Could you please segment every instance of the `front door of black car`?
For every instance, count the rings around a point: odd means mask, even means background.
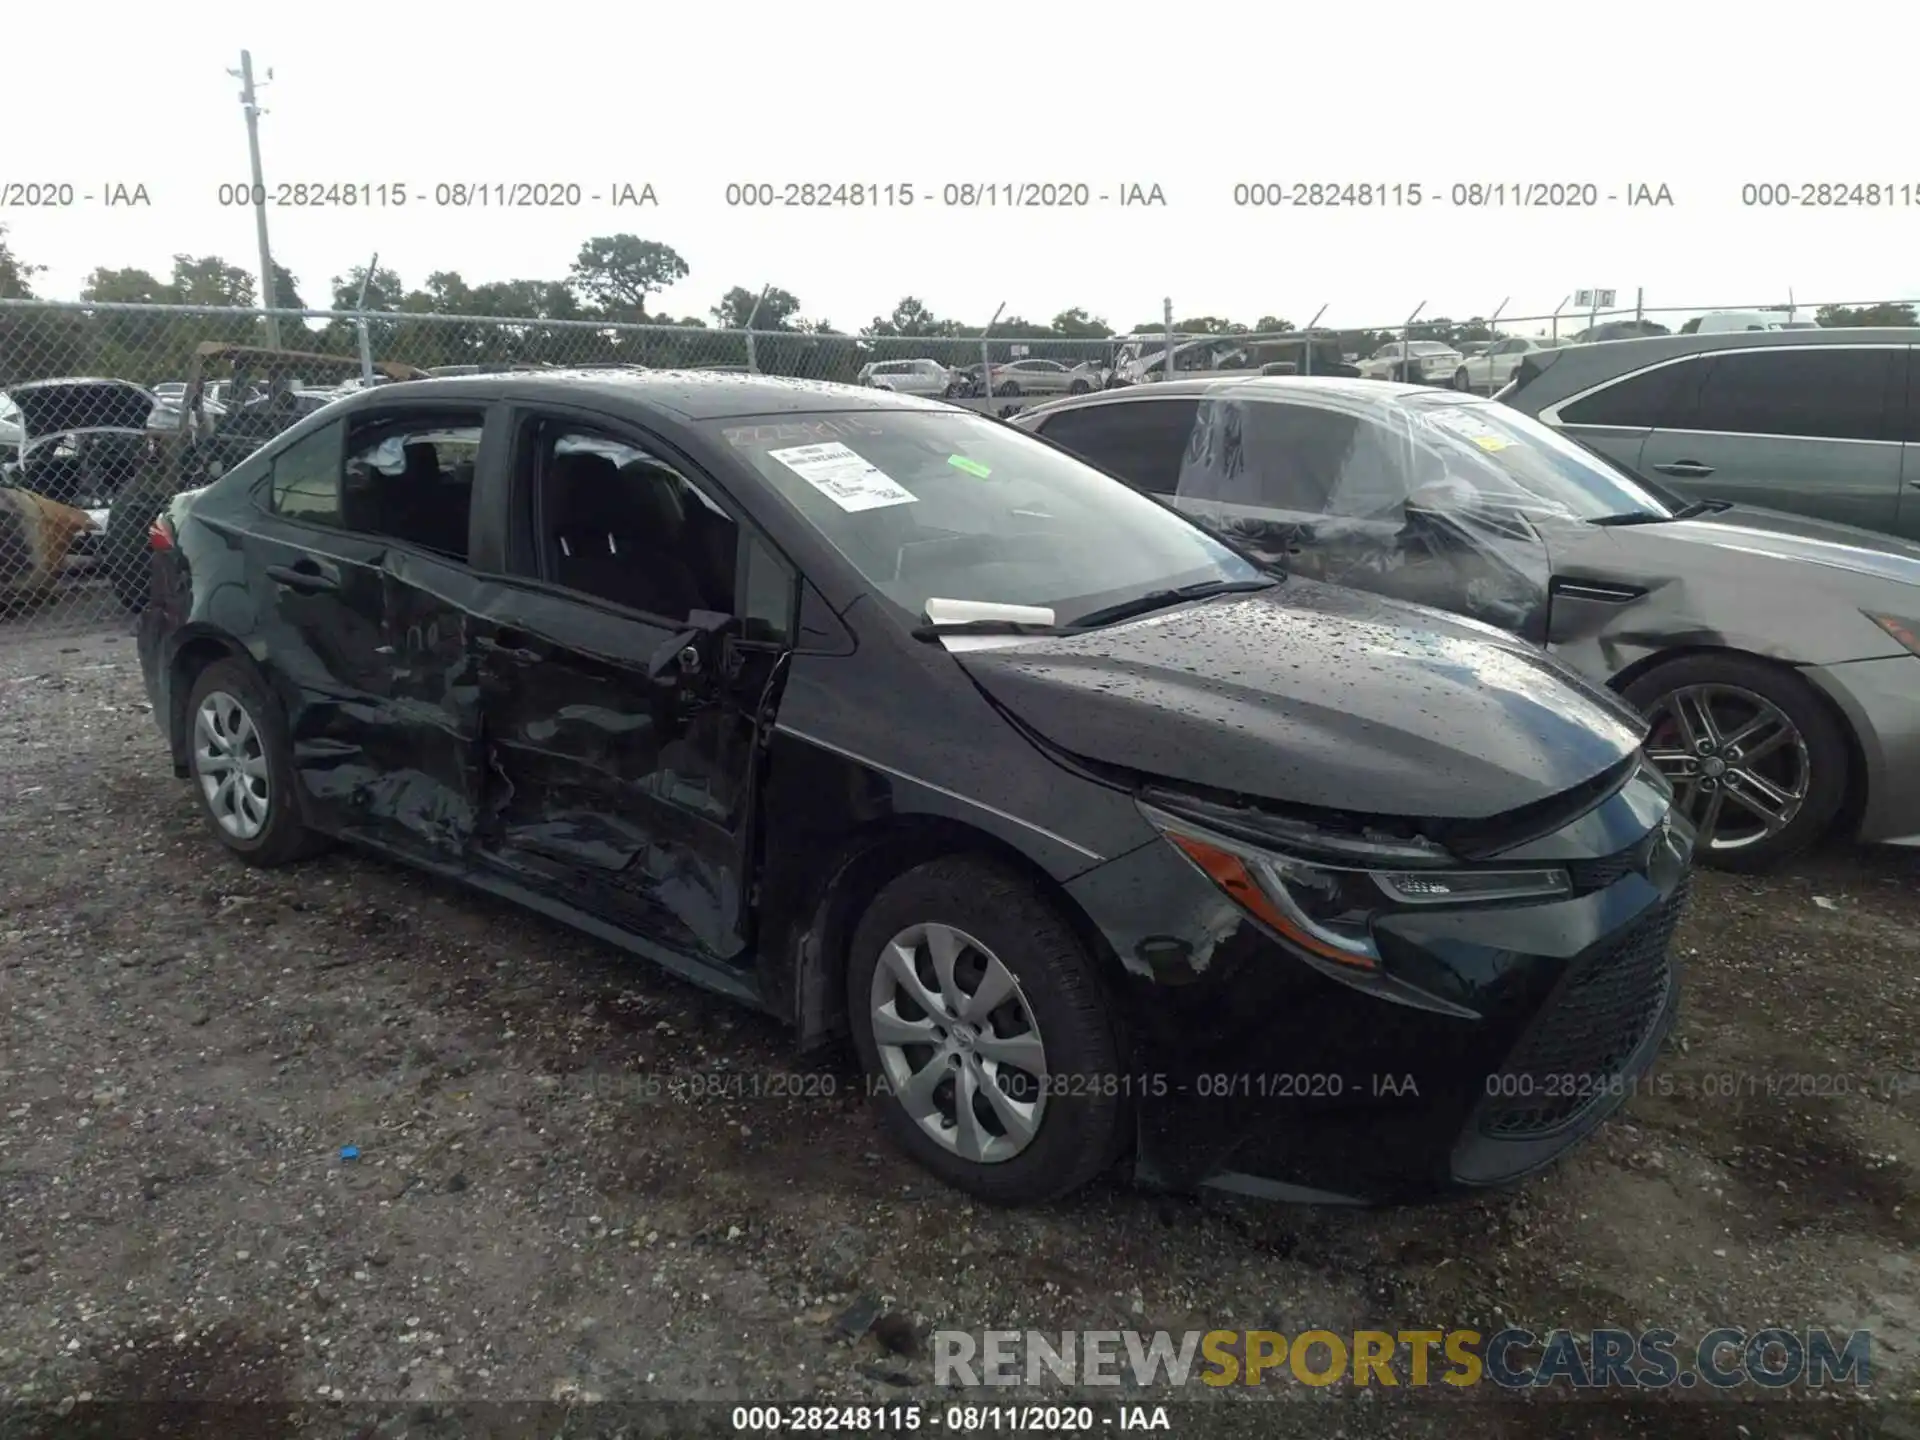
[[[515,424],[514,470],[519,584],[503,587],[475,625],[489,768],[479,849],[485,861],[569,904],[695,961],[735,972],[749,969],[747,894],[761,724],[789,641],[795,579],[760,538],[719,504],[714,490],[649,438],[592,417],[526,413]]]
[[[261,492],[269,516],[248,546],[251,593],[272,596],[273,618],[265,627],[266,662],[287,692],[297,768],[310,814],[323,827],[439,864],[456,865],[471,834],[478,783],[478,710],[465,650],[465,616],[476,583],[466,564],[474,471],[483,432],[482,410],[389,408],[358,413],[293,441],[272,456]]]

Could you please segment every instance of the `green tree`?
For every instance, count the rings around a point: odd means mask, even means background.
[[[793,323],[802,303],[792,293],[778,287],[769,287],[763,297],[756,291],[735,285],[710,312],[716,325],[723,329],[746,329],[750,318],[756,331],[781,331],[797,328]]]
[[[689,276],[688,263],[668,245],[627,234],[590,238],[581,248],[570,270],[570,284],[582,298],[613,318],[645,321],[647,300]]]
[[[1272,315],[1262,315],[1253,327],[1255,333],[1264,334],[1280,334],[1292,332],[1297,328],[1291,321]]]
[[[24,263],[14,253],[6,241],[6,228],[0,225],[0,299],[34,299],[31,287],[31,277],[46,267]]]
[[[1867,327],[1912,327],[1920,323],[1913,305],[1902,303],[1883,303],[1861,307],[1823,306],[1816,313],[1816,321],[1821,327],[1836,328]]]
[[[170,287],[147,270],[136,267],[114,269],[99,266],[89,274],[80,291],[80,299],[87,302],[152,304],[171,303]]]
[[[961,331],[954,322],[937,318],[925,303],[916,296],[902,297],[889,316],[876,316],[863,333],[875,337],[896,337],[905,338],[955,335]]]
[[[231,264],[218,256],[210,255],[198,257],[176,253],[168,286],[173,303],[204,306],[250,308],[256,304],[257,289],[254,276],[245,268]]]
[[[1083,306],[1060,311],[1051,322],[1049,328],[1053,333],[1064,337],[1078,339],[1103,339],[1112,336],[1113,332],[1103,318],[1091,317]]]

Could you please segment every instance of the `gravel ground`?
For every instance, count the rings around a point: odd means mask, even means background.
[[[1260,1397],[1173,1411],[1179,1435],[1231,1420],[1251,1433],[1352,1434],[1506,1434],[1920,1434],[1898,1397],[1920,1396],[1920,1056],[1916,1043],[1920,855],[1823,855],[1767,881],[1705,875],[1679,943],[1690,969],[1686,1011],[1656,1086],[1565,1164],[1514,1192],[1432,1208],[1354,1214],[1218,1199],[1167,1202],[1106,1182],[1061,1207],[1026,1214],[987,1210],[931,1182],[885,1146],[844,1057],[807,1067],[809,1097],[752,1098],[795,1068],[780,1027],[553,924],[352,852],[265,874],[226,858],[203,832],[187,788],[167,773],[128,637],[0,634],[0,1109],[1,1390],[15,1418],[55,1405],[74,1423],[119,1399],[202,1403],[166,1413],[183,1433],[313,1434],[378,1402],[427,1425],[433,1402],[539,1402],[573,1426],[612,1401],[840,1401],[941,1406],[924,1340],[932,1328],[1141,1329],[1669,1326],[1691,1336],[1715,1325],[1872,1328],[1875,1403],[1595,1405],[1398,1402],[1278,1384]]]

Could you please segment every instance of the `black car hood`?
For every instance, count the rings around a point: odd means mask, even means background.
[[[1631,711],[1530,646],[1472,621],[1294,577],[1272,591],[1191,605],[1088,633],[957,652],[954,658],[991,697],[1046,740],[1072,755],[1161,778],[1283,804],[1422,819],[1486,819],[1541,800],[1595,778],[1639,747],[1645,728]]]
[[[66,381],[36,382],[7,390],[8,397],[18,406],[27,437],[85,429],[144,429],[156,399],[148,392],[130,382],[111,379],[86,379]]]

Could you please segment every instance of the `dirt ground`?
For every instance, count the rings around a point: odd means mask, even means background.
[[[1920,1147],[1920,854],[1836,852],[1764,881],[1705,875],[1679,943],[1689,969],[1685,1013],[1656,1085],[1570,1160],[1518,1190],[1437,1208],[1375,1212],[1297,1209],[1220,1197],[1168,1202],[1105,1181],[1064,1206],[1025,1214],[986,1210],[930,1181],[885,1146],[846,1058],[810,1066],[812,1098],[752,1098],[795,1067],[780,1027],[538,917],[349,852],[270,874],[230,861],[204,833],[188,789],[167,773],[129,638],[0,635],[0,1276],[0,1434],[47,1406],[68,1424],[118,1414],[119,1433],[500,1433],[587,1434],[594,1402],[839,1401],[941,1408],[924,1339],[932,1329],[1497,1328],[1818,1325],[1875,1332],[1871,1402],[1588,1404],[1347,1395],[1290,1385],[1172,1410],[1174,1433],[1920,1435]],[[633,1434],[671,1414],[667,1432],[728,1431],[727,1406],[620,1411]],[[112,1401],[174,1402],[171,1409],[112,1411]]]

